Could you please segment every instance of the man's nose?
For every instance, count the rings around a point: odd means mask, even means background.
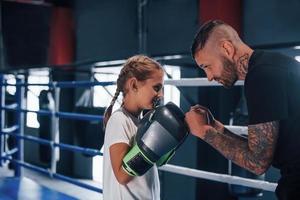
[[[208,81],[212,81],[213,79],[213,75],[210,73],[206,73]]]

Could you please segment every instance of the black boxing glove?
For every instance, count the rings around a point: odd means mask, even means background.
[[[135,139],[135,143],[123,159],[122,166],[125,171],[130,175],[134,176],[138,176],[142,175],[148,171],[156,162],[159,166],[166,163],[174,154],[176,149],[180,146],[188,134],[188,129],[185,123],[184,118],[185,117],[183,111],[173,103],[170,102],[163,106],[159,106],[152,110],[147,113],[141,121],[138,127],[137,133]]]

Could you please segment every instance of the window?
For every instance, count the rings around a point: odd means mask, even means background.
[[[93,105],[96,107],[107,107],[115,93],[116,89],[116,85],[112,85],[108,86],[94,86]],[[101,82],[110,81],[116,81],[118,77],[118,75],[121,69],[121,67],[110,67],[108,68],[101,68],[97,69],[97,70],[94,77],[97,81]],[[122,100],[121,94],[115,104],[115,109],[121,105],[121,98]]]
[[[180,106],[180,92],[176,86],[169,85],[165,85],[164,88],[164,102],[166,103],[170,101],[171,101],[177,105],[179,108]],[[176,79],[176,80],[181,78],[181,76],[180,67],[178,66],[165,65],[164,67],[167,74],[170,75],[171,79]],[[169,79],[165,73],[165,80],[168,79]]]
[[[8,84],[16,84],[16,79],[14,75],[8,74],[10,75],[6,75],[5,78]],[[7,85],[6,90],[10,95],[15,95],[16,89],[16,87],[14,86],[8,86]]]
[[[40,106],[39,103],[39,96],[41,91],[44,90],[49,90],[49,86],[28,86],[27,95],[27,104],[26,106],[28,110],[31,110],[38,111]],[[49,70],[47,69],[40,69],[36,71],[30,71],[29,74],[28,79],[28,83],[37,83],[48,84],[49,82]],[[26,120],[27,118],[26,125],[29,127],[35,128],[39,128],[39,123],[37,119],[37,114],[32,112],[27,112],[27,115]]]

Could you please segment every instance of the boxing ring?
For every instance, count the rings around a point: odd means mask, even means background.
[[[61,180],[95,192],[102,193],[101,186],[97,187],[82,182],[76,179],[60,174],[56,172],[57,150],[65,150],[73,152],[86,154],[92,156],[103,156],[102,152],[98,149],[86,148],[59,142],[55,138],[59,137],[57,130],[59,119],[72,119],[92,121],[102,121],[103,116],[93,115],[80,113],[64,112],[59,110],[59,97],[61,88],[88,88],[98,86],[104,86],[115,85],[114,81],[99,82],[97,81],[74,81],[52,82],[48,84],[33,84],[25,83],[22,75],[16,75],[16,84],[6,83],[5,75],[1,75],[0,80],[1,88],[0,95],[1,105],[0,103],[1,113],[0,118],[1,122],[0,137],[0,167],[6,162],[14,163],[15,169],[15,177],[0,179],[0,194],[16,199],[2,191],[9,191],[4,188],[7,187],[15,181],[15,185],[21,185],[25,182],[33,184],[31,180],[24,179],[22,176],[22,169],[25,168],[48,176],[53,179]],[[224,174],[214,173],[201,170],[188,168],[186,167],[168,164],[159,168],[159,170],[182,175],[214,181],[260,189],[267,191],[275,191],[277,184],[265,181],[246,178]],[[55,109],[50,111],[48,110],[29,110],[25,108],[25,91],[28,86],[46,86],[54,90]],[[29,112],[36,113],[37,115],[48,116],[52,118],[53,136],[50,140],[24,134],[24,128],[25,124],[24,119],[24,115]],[[28,141],[39,144],[45,145],[51,148],[51,166],[48,168],[43,168],[24,161],[24,141]],[[205,78],[187,78],[178,80],[165,80],[165,85],[184,86],[197,86],[201,87],[220,86],[217,82],[210,82]],[[15,98],[17,102],[10,105],[5,105],[5,87],[12,86],[16,87]],[[14,125],[10,127],[4,127],[5,122],[4,113],[7,111],[15,112],[17,117]],[[16,138],[16,148],[9,150],[5,147],[6,144],[5,139],[7,135]],[[54,199],[71,199],[73,198],[42,187],[40,191],[49,193],[54,192]],[[246,133],[248,128],[239,126],[225,126],[238,134]],[[21,187],[12,187],[11,190],[19,190]],[[244,82],[238,81],[235,85],[242,85]],[[29,197],[25,199],[39,199],[35,197]]]

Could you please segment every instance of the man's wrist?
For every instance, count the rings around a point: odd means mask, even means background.
[[[224,132],[225,127],[224,126],[222,123],[216,120],[215,119],[213,126],[213,128],[217,130],[217,132],[223,134]]]

